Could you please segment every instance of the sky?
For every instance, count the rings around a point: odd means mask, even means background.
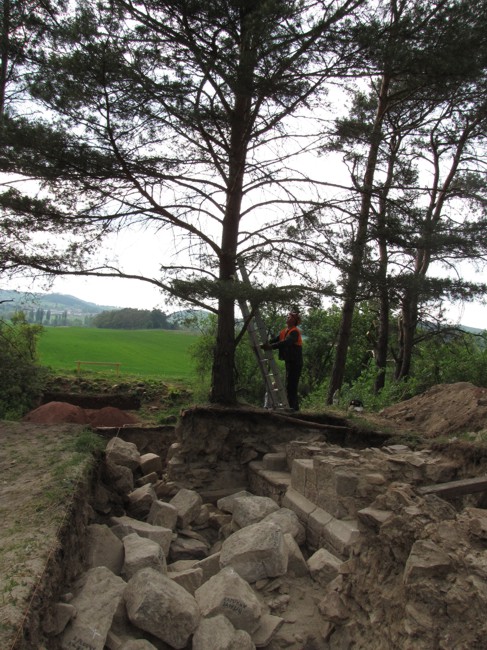
[[[177,311],[179,307],[167,304],[167,297],[155,286],[142,281],[113,278],[97,278],[68,277],[57,278],[49,291],[74,296],[82,300],[105,306],[122,307],[129,307],[141,309],[150,309],[157,308],[167,313]],[[451,323],[482,329],[487,328],[487,306],[477,302],[460,305],[445,305],[447,316]],[[146,239],[141,236],[125,248],[120,249],[118,253],[138,258],[140,270],[149,269],[154,272],[156,265],[156,250],[160,250],[160,246],[152,235]],[[1,287],[5,289],[13,289],[45,293],[46,291],[41,282],[19,281]],[[464,277],[481,282],[486,275],[480,271],[476,273],[469,267],[464,267],[463,272]]]

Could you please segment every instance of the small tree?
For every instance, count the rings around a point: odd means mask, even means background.
[[[37,325],[29,325],[22,313],[17,313],[10,322],[0,321],[0,418],[18,418],[35,405],[41,394],[46,371],[37,364],[37,341],[42,331],[42,327]]]

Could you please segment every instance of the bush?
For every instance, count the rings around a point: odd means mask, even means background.
[[[0,418],[7,419],[18,419],[37,404],[47,374],[47,370],[37,365],[37,340],[42,331],[42,326],[27,324],[24,314],[16,314],[10,322],[0,321]]]

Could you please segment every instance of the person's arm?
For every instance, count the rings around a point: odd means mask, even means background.
[[[278,350],[290,347],[294,345],[298,342],[298,332],[294,329],[288,333],[286,337],[281,341],[278,336],[271,340],[268,345],[271,346],[263,349],[276,349]]]

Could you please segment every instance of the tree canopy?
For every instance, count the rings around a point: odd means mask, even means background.
[[[354,309],[360,299],[381,298],[386,322],[394,308],[404,316],[409,303],[409,332],[415,334],[419,304],[450,295],[471,296],[485,288],[429,280],[430,262],[485,257],[478,235],[485,205],[483,182],[485,37],[485,0],[474,5],[466,0],[333,0],[161,0],[157,2],[114,0],[108,4],[86,0],[69,4],[32,4],[31,17],[20,34],[19,23],[4,15],[0,170],[6,179],[0,197],[0,271],[5,275],[27,268],[45,274],[81,274],[136,279],[156,285],[170,295],[217,314],[211,400],[224,403],[236,401],[234,370],[236,335],[235,305],[244,298],[254,304],[295,300],[311,305],[325,295],[342,301],[342,317],[330,395],[342,384]],[[142,273],[134,261],[106,259],[95,255],[106,238],[130,228],[146,229],[157,239],[161,253],[152,273]],[[321,168],[327,157],[340,151],[351,174],[344,183],[326,177]],[[338,121],[330,121],[328,92],[346,98],[350,89],[354,100],[343,100]],[[243,262],[256,279],[252,288],[240,281],[239,264]],[[467,206],[480,217],[460,224],[456,216]],[[407,345],[397,354],[407,361]],[[336,287],[328,278],[338,274]],[[412,301],[405,295],[416,287]]]

